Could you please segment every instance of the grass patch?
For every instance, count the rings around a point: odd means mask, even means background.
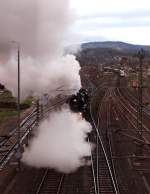
[[[5,90],[4,92],[0,94],[0,122],[7,120],[9,118],[16,116],[18,114],[17,111],[16,98],[12,96],[12,94],[9,90]],[[23,110],[31,106],[33,101],[33,97],[31,96],[27,97],[23,102],[21,102],[20,108],[23,108],[20,110]]]
[[[12,109],[0,108],[0,122],[4,121],[9,118],[17,115],[18,111],[17,113],[17,110]]]
[[[16,102],[16,98],[12,96],[12,93],[10,91],[6,90],[4,92],[0,94],[0,102]]]
[[[22,104],[26,104],[30,106],[32,105],[33,100],[34,100],[32,96],[30,96],[26,98],[22,103]]]

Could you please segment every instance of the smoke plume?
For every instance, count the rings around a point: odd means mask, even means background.
[[[70,26],[74,19],[69,3],[69,0],[29,0],[1,0],[0,3],[0,82],[6,85],[7,88],[13,91],[16,96],[17,92],[17,44],[20,44],[20,51],[21,61],[20,65],[21,69],[21,95],[24,97],[30,94],[36,94],[40,95],[46,92],[50,93],[56,88],[63,85],[67,89],[73,88],[77,90],[80,88],[80,79],[78,73],[80,68],[78,63],[73,56],[63,56],[64,38],[69,34]],[[17,43],[12,43],[12,41],[16,41]]]
[[[74,19],[69,3],[69,0],[1,0],[0,3],[0,82],[2,83],[16,95],[17,95],[17,50],[19,45],[21,60],[20,66],[21,70],[21,96],[23,98],[30,94],[35,95],[41,95],[45,93],[55,96],[56,89],[60,88],[65,91],[71,91],[78,90],[81,86],[79,74],[80,67],[74,56],[69,55],[65,57],[63,49],[65,40],[69,35],[70,26]],[[83,120],[78,118],[76,114],[71,113],[68,109],[64,109],[59,112],[52,113],[49,118],[41,123],[32,140],[29,147],[23,155],[23,161],[28,164],[33,166],[54,168],[62,172],[68,173],[85,164],[83,157],[90,155],[90,146],[85,139],[87,135],[86,134],[92,130],[89,124]]]
[[[29,165],[39,167],[45,167],[54,168],[58,171],[68,173],[74,171],[79,167],[85,165],[85,160],[82,158],[85,156],[90,156],[90,145],[86,141],[87,133],[91,132],[91,128],[90,124],[74,113],[72,113],[67,109],[65,108],[60,111],[51,114],[48,120],[43,121],[39,127],[35,137],[33,139],[29,147],[24,154],[22,160]]]

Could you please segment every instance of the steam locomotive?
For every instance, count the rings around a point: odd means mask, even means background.
[[[82,88],[75,94],[74,94],[67,99],[67,103],[68,103],[71,110],[72,111],[78,113],[78,112],[82,114],[82,118],[83,117],[87,120],[89,121],[90,117],[89,119],[89,104],[90,98],[87,90]]]

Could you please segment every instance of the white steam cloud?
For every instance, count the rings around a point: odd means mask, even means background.
[[[0,3],[0,81],[13,91],[14,95],[16,95],[17,87],[16,85],[17,81],[17,45],[10,41],[16,41],[20,44],[21,58],[21,95],[24,97],[32,93],[40,95],[46,92],[49,93],[59,86],[64,86],[65,90],[72,88],[76,90],[80,89],[80,78],[78,73],[80,68],[78,63],[73,56],[63,56],[63,47],[64,39],[69,33],[69,26],[73,21],[74,17],[70,8],[69,0],[12,0],[1,0]]]
[[[17,44],[20,44],[20,51],[21,61],[20,65],[21,71],[21,96],[23,98],[30,94],[39,95],[39,96],[45,93],[49,93],[51,95],[56,95],[55,90],[59,88],[72,91],[77,90],[81,87],[79,72],[80,66],[73,55],[64,56],[63,45],[64,47],[65,37],[69,36],[70,25],[73,21],[74,17],[70,8],[69,0],[0,0],[0,82],[2,83],[16,95],[17,95]],[[85,164],[84,156],[90,155],[90,146],[85,140],[87,133],[91,131],[90,125],[85,121],[77,117],[77,115],[72,113],[68,109],[63,109],[62,111],[51,114],[50,118],[41,123],[29,147],[23,155],[23,161],[28,164],[33,166],[54,168],[62,172],[68,173]],[[17,43],[12,43],[12,41],[16,41]]]
[[[85,165],[85,160],[82,158],[85,156],[90,156],[90,149],[91,145],[85,140],[88,134],[91,130],[90,124],[74,113],[72,113],[67,109],[65,108],[60,111],[51,114],[48,120],[43,121],[39,127],[37,132],[30,145],[27,149],[23,155],[23,161],[29,165],[39,167],[46,167],[53,168],[61,172],[68,173],[74,171],[79,167]]]
[[[25,97],[30,94],[39,95],[41,95],[45,93],[48,93],[54,96],[58,92],[54,90],[62,86],[63,90],[68,92],[69,88],[70,89],[78,90],[81,86],[79,74],[80,67],[74,56],[70,55],[62,57],[61,57],[54,60],[49,63],[38,64],[31,58],[24,60],[24,64],[21,65],[21,93],[22,97]],[[3,67],[4,66],[0,66],[0,78],[7,87],[12,91],[13,91],[14,95],[17,95],[17,77],[16,64],[14,59],[13,59]]]

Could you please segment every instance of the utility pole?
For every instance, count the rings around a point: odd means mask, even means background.
[[[17,105],[18,113],[18,167],[20,170],[20,161],[21,157],[20,142],[20,46],[18,42],[18,49],[17,47],[18,51],[17,54],[18,52],[18,101]]]
[[[120,88],[120,84],[121,78],[120,76],[121,64],[119,64],[118,71],[117,83],[117,87]]]
[[[10,41],[15,44],[16,44],[17,48],[17,86],[18,84],[17,93],[17,111],[18,115],[17,122],[17,145],[18,143],[16,155],[18,164],[18,170],[20,170],[21,166],[20,167],[21,162],[20,164],[21,154],[20,139],[21,138],[20,133],[20,46],[19,42],[15,41]]]
[[[142,139],[143,139],[142,135],[143,137],[143,61],[145,57],[145,51],[142,49],[140,49],[138,53],[139,61],[139,65],[138,80],[138,110],[137,125],[138,130],[139,134],[139,138]],[[140,147],[140,153],[142,153],[142,144]]]

